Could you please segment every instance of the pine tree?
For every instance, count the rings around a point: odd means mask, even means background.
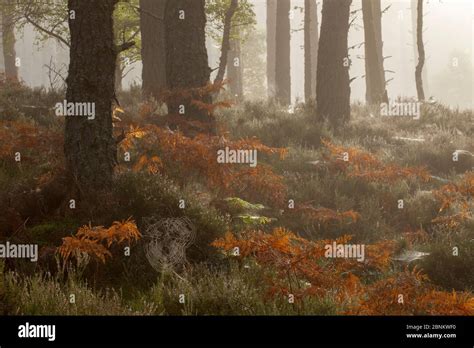
[[[350,117],[350,85],[349,74],[350,60],[348,56],[348,40],[349,20],[351,0],[323,0],[321,29],[318,52],[317,81],[317,115],[319,119],[328,119],[334,127],[342,122],[347,121]]]
[[[142,73],[142,87],[144,98],[152,97],[157,100],[160,99],[160,90],[166,88],[166,72],[165,67],[166,55],[165,36],[164,13],[167,0],[140,0],[140,24],[142,44],[142,62],[143,66]]]
[[[166,48],[166,77],[168,88],[172,90],[189,89],[194,89],[206,86],[210,80],[210,71],[205,41],[206,16],[205,11],[205,0],[174,0],[167,1],[165,13]],[[182,115],[191,119],[208,124],[215,130],[215,122],[213,116],[203,109],[198,107],[191,100],[185,98],[168,102],[168,109],[170,114]],[[210,94],[192,97],[200,102],[208,104],[212,102]]]
[[[79,0],[68,0],[69,18],[69,24],[71,39],[69,73],[66,81],[67,85],[66,99],[68,103],[90,103],[95,106],[95,119],[89,119],[83,116],[70,116],[66,117],[64,148],[68,173],[82,191],[89,191],[109,186],[112,181],[113,172],[116,161],[116,145],[112,132],[112,102],[114,98],[115,67],[117,54],[120,49],[114,45],[113,14],[117,0],[103,0],[99,2]]]
[[[276,39],[276,56],[275,65],[276,71],[275,75],[276,89],[276,100],[282,105],[287,105],[291,104],[291,84],[290,61],[290,18],[291,0],[278,0],[277,3]]]

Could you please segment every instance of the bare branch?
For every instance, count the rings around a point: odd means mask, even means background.
[[[25,20],[29,23],[31,24],[37,29],[55,38],[62,43],[68,47],[70,47],[70,45],[68,41],[56,33],[43,27],[37,23],[32,20],[29,16],[29,15],[25,13],[24,16]]]
[[[135,45],[135,42],[133,41],[129,42],[128,42],[121,44],[123,45],[117,45],[116,48],[116,52],[119,53],[127,50]]]

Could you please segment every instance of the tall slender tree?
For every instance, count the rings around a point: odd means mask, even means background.
[[[208,22],[207,33],[210,40],[221,41],[220,49],[221,51],[218,68],[214,83],[219,83],[223,81],[225,76],[227,77],[226,90],[238,100],[242,98],[243,93],[241,45],[245,40],[247,35],[253,30],[256,23],[255,16],[253,9],[254,5],[248,0],[206,0],[206,11]],[[217,91],[214,96],[218,95]]]
[[[314,100],[316,95],[316,82],[317,60],[317,49],[319,37],[318,31],[317,5],[316,0],[305,0],[304,15],[304,51],[305,73],[304,85],[305,91],[305,101],[308,102],[312,99]]]
[[[269,98],[275,98],[275,78],[276,68],[275,64],[276,50],[276,20],[277,0],[267,0],[266,11],[266,32],[267,64],[267,90]]]
[[[310,6],[310,15],[312,19],[310,23],[311,47],[311,55],[312,75],[312,98],[315,99],[316,97],[316,91],[317,69],[318,52],[319,38],[319,28],[318,13],[318,9],[316,0],[314,1],[314,6]]]
[[[205,29],[206,23],[205,0],[174,0],[167,2],[165,12],[166,50],[167,54],[166,61],[166,77],[168,87],[172,90],[194,89],[206,86],[209,82],[210,76],[210,69],[208,65],[208,59],[205,42]],[[210,95],[196,95],[191,98],[182,97],[168,102],[168,109],[170,114],[180,114],[191,119],[207,123],[211,131],[215,133],[215,124],[214,117],[201,107],[197,106],[196,101],[209,104],[213,101]]]
[[[350,83],[349,74],[350,60],[348,56],[348,39],[349,21],[351,0],[323,0],[321,30],[319,42],[317,72],[317,115],[319,119],[328,119],[334,127],[350,118]]]
[[[112,133],[112,101],[114,97],[114,84],[116,57],[121,48],[114,45],[113,14],[117,0],[86,1],[82,0],[68,0],[69,17],[68,21],[71,39],[69,72],[66,80],[67,86],[66,99],[68,103],[88,103],[95,108],[95,119],[76,115],[66,117],[64,147],[67,171],[82,192],[87,192],[110,186],[116,161],[116,143]]]
[[[230,40],[230,48],[227,65],[227,77],[229,81],[229,90],[231,94],[235,99],[240,100],[243,98],[243,66],[241,50],[241,40],[240,35],[238,28],[235,31],[235,37]]]
[[[140,24],[142,44],[142,90],[145,98],[152,97],[157,100],[160,99],[160,90],[166,88],[166,57],[165,34],[164,12],[167,0],[140,0]]]
[[[224,78],[226,70],[228,67],[228,62],[229,52],[231,49],[231,42],[232,20],[234,15],[238,7],[238,0],[231,0],[229,6],[226,11],[224,18],[224,25],[222,38],[221,49],[221,54],[219,62],[219,66],[217,74],[214,82],[222,82]]]
[[[4,62],[3,47],[3,40],[0,40],[0,72],[4,72],[5,68]],[[0,29],[1,27],[2,15],[2,11],[0,9]],[[0,31],[1,33],[1,28]]]
[[[3,57],[3,40],[0,40],[0,70],[1,72],[5,72],[5,59]],[[1,13],[0,15],[0,21],[2,20]],[[1,23],[0,25],[1,27]]]
[[[291,78],[290,55],[290,41],[291,37],[290,28],[290,20],[291,0],[278,0],[277,3],[276,39],[276,53],[275,68],[276,98],[279,103],[283,105],[287,105],[291,104]]]
[[[16,55],[15,46],[16,40],[14,30],[14,21],[13,16],[15,3],[14,0],[4,0],[1,7],[2,13],[1,12],[2,28],[2,39],[3,53],[5,69],[5,74],[8,79],[18,80],[18,69],[16,65]]]
[[[383,62],[383,47],[381,21],[382,14],[381,9],[381,4],[380,0],[362,0],[362,9],[364,26],[365,48],[365,59],[366,99],[367,103],[374,105],[388,102],[388,98],[386,88],[385,72]]]
[[[423,69],[425,62],[425,51],[423,39],[423,0],[417,0],[416,19],[416,42],[418,62],[417,63],[415,73],[416,88],[417,92],[418,100],[421,101],[425,100],[425,94],[423,84]]]

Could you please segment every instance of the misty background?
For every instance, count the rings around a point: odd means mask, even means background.
[[[472,0],[430,0],[425,4],[424,25],[424,38],[426,53],[426,59],[424,75],[424,86],[426,96],[455,108],[473,108],[474,92],[473,86],[474,76],[473,50],[474,36],[474,6]],[[399,1],[382,0],[382,9],[386,9],[383,15],[382,22],[386,76],[389,81],[387,88],[390,100],[402,97],[414,98],[416,94],[414,71],[416,63],[413,30],[412,5],[411,0]],[[62,45],[53,39],[43,42],[37,41],[37,34],[32,26],[27,25],[21,32],[17,32],[16,52],[21,61],[19,72],[20,78],[30,87],[50,87],[52,79],[61,80],[58,75],[49,71],[51,67],[65,78],[67,74],[68,52]],[[249,0],[253,3],[257,21],[255,30],[243,47],[244,88],[247,99],[261,98],[266,96],[266,77],[265,73],[266,55],[265,43],[266,27],[266,0]],[[355,46],[349,52],[352,63],[349,76],[356,79],[351,83],[351,98],[353,102],[365,101],[365,86],[364,49],[363,45],[364,35],[360,0],[352,0],[351,18],[356,17],[349,31],[349,47]],[[291,56],[292,98],[293,102],[304,101],[304,35],[303,30],[304,10],[304,0],[292,0],[291,27]],[[129,73],[123,78],[123,88],[127,89],[136,84],[141,85],[141,61],[131,65]],[[221,45],[209,38],[207,43],[210,68],[217,68]],[[318,1],[318,22],[321,22],[322,1]],[[0,71],[3,64],[1,56],[0,61]]]

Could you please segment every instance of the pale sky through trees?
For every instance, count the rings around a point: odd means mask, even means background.
[[[474,4],[472,0],[431,0],[426,2],[425,9],[424,38],[427,58],[426,65],[429,81],[424,81],[427,97],[433,96],[439,100],[455,107],[458,99],[460,107],[470,107],[474,98],[472,84],[474,80],[473,72]],[[385,60],[385,69],[395,71],[386,73],[387,80],[393,78],[388,85],[388,93],[390,100],[398,96],[411,97],[416,95],[414,75],[415,67],[410,0],[398,1],[382,0],[382,9],[392,4],[389,10],[384,14],[382,23],[384,46],[384,55],[392,57]],[[33,46],[33,36],[31,28],[26,28],[23,33],[17,33],[17,54],[22,57],[21,78],[30,86],[48,85],[47,70],[43,65],[49,63],[49,57],[55,54],[59,62],[66,63],[68,54],[60,48],[55,51],[54,44],[49,41],[38,48]],[[292,101],[304,99],[304,71],[303,30],[294,31],[303,27],[304,13],[296,8],[291,24],[293,30],[291,44]],[[358,77],[351,83],[351,100],[365,101],[364,63],[363,58],[364,48],[361,46],[350,51],[352,62],[350,73],[351,78]],[[362,14],[359,10],[356,20],[349,33],[349,47],[363,42]],[[257,27],[264,31],[266,20],[266,0],[252,0],[257,17]],[[449,70],[453,57],[459,56],[461,75],[466,79],[462,82],[455,78],[449,80],[444,77]],[[140,83],[141,63],[136,63],[133,71],[124,78],[124,87],[128,86],[133,82]],[[361,0],[353,0],[351,10],[361,9]],[[292,8],[304,6],[304,0],[292,0]],[[318,0],[318,14],[320,23],[322,2]],[[457,96],[458,83],[462,86],[461,90],[464,96]],[[211,68],[216,63],[210,61]]]

